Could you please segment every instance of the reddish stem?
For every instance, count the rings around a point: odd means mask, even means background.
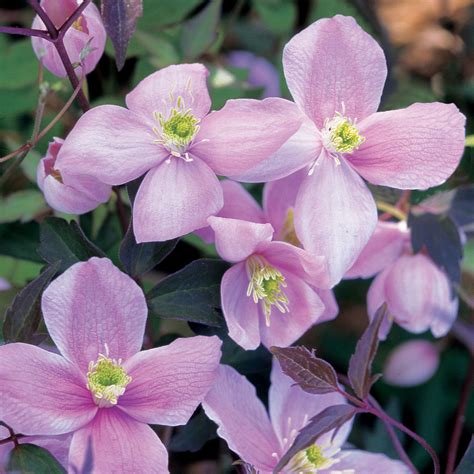
[[[456,459],[464,421],[465,417],[465,413],[474,381],[474,357],[471,357],[470,365],[463,385],[456,414],[455,423],[448,449],[448,458],[446,468],[446,474],[451,474],[454,472]]]
[[[32,36],[40,37],[46,40],[50,40],[50,37],[47,31],[29,28],[14,27],[4,26],[0,26],[0,33],[4,33],[31,37]]]
[[[45,25],[48,31],[51,40],[55,40],[58,36],[58,31],[46,12],[41,6],[38,0],[29,0],[29,3],[41,19]]]

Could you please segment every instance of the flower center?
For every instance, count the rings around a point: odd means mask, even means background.
[[[329,151],[333,153],[351,153],[361,145],[365,141],[365,137],[361,136],[358,129],[353,121],[339,113],[338,113],[331,119],[326,119],[322,133],[324,146]]]
[[[159,137],[155,142],[163,145],[169,150],[171,155],[182,158],[186,161],[192,161],[187,151],[191,143],[199,130],[199,120],[192,114],[191,109],[185,109],[183,99],[179,96],[176,103],[178,107],[172,108],[167,117],[158,112],[153,113],[155,120],[159,123],[160,127],[153,127],[153,131]]]
[[[292,458],[288,465],[291,472],[298,473],[315,473],[322,469],[326,469],[337,463],[340,460],[332,458],[332,456],[326,457],[323,448],[316,444],[314,444],[308,448],[301,451]]]
[[[247,261],[247,270],[249,277],[249,284],[247,290],[247,297],[252,296],[253,300],[256,304],[262,302],[267,327],[270,327],[270,318],[272,306],[276,306],[281,313],[285,313],[289,311],[288,306],[289,301],[282,289],[287,286],[284,276],[278,270],[273,267],[261,256],[252,256]]]
[[[302,246],[296,234],[294,223],[294,208],[288,208],[287,215],[284,222],[279,235],[280,239],[285,242],[289,243],[297,247],[302,247]]]
[[[95,363],[91,361],[89,365],[89,370],[87,374],[87,387],[92,393],[95,403],[100,407],[110,407],[116,405],[120,396],[124,394],[126,386],[133,380],[127,374],[121,365],[121,361],[116,361],[107,357],[100,353],[98,359]]]

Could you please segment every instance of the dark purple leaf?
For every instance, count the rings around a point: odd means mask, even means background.
[[[409,221],[409,225],[411,229],[411,241],[414,252],[419,252],[424,248],[432,259],[448,276],[453,282],[459,282],[461,273],[460,266],[460,262],[462,258],[463,252],[459,231],[456,225],[450,217],[443,215],[438,215],[429,213],[418,216],[410,215]]]
[[[462,187],[456,190],[449,212],[449,216],[460,226],[466,226],[474,223],[474,186],[465,186],[467,187]]]
[[[357,343],[355,352],[351,357],[349,364],[348,376],[352,387],[354,391],[360,398],[364,399],[368,396],[371,386],[379,377],[371,375],[371,366],[377,351],[379,339],[378,335],[381,323],[387,315],[387,307],[385,303],[383,306],[378,309],[375,316]]]
[[[45,288],[50,282],[56,274],[61,266],[61,262],[56,262],[43,271],[36,279],[31,282],[16,295],[10,307],[6,311],[3,329],[3,337],[6,343],[11,342],[33,342],[35,333],[41,320],[40,306],[41,296]]]
[[[273,472],[278,473],[282,471],[285,466],[289,463],[296,454],[314,444],[320,436],[330,431],[338,429],[347,422],[357,413],[357,409],[350,405],[335,405],[325,409],[310,420],[310,422],[301,430],[290,448],[282,457]]]
[[[129,42],[135,30],[137,20],[142,14],[142,0],[101,0],[101,13],[106,30],[114,46],[116,57],[117,70],[121,70],[125,62],[126,52]]]
[[[330,364],[323,360],[317,357],[310,351],[301,345],[300,347],[290,347],[284,348],[272,347],[271,351],[277,358],[284,373],[293,379],[304,391],[314,394],[327,394],[338,390],[338,385],[336,372]]]
[[[469,445],[461,460],[460,464],[458,466],[455,471],[455,474],[472,474],[474,471],[474,437],[472,437]]]

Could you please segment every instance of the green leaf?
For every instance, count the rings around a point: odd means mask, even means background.
[[[0,198],[0,223],[7,223],[19,220],[22,222],[27,222],[33,219],[33,217],[44,211],[47,207],[42,194],[38,191],[34,190],[22,190],[11,194],[4,198]]]
[[[163,242],[137,243],[135,239],[131,222],[120,247],[120,259],[128,274],[135,277],[145,274],[153,268],[165,258],[170,253],[174,250],[179,239],[175,239]]]
[[[202,259],[194,261],[179,271],[169,276],[157,284],[147,295],[148,305],[153,314],[162,318],[177,319],[201,323],[212,326],[224,326],[224,321],[220,309],[220,285],[223,274],[230,266],[226,263],[218,260],[206,259]]]
[[[43,261],[37,252],[37,247],[39,240],[39,225],[35,222],[31,222],[23,224],[18,222],[7,224],[0,224],[0,255],[3,255],[36,262],[43,262]]]
[[[60,266],[60,261],[49,267],[34,280],[30,283],[18,293],[6,313],[3,328],[3,337],[6,342],[31,342],[41,320],[40,302],[43,291],[58,271]]]
[[[215,0],[210,2],[206,7],[191,19],[184,23],[181,35],[180,42],[185,61],[194,60],[206,52],[217,38],[217,29],[220,18],[222,5],[222,0]]]
[[[291,31],[295,24],[297,16],[297,11],[296,6],[292,0],[258,0],[254,2],[254,6],[264,24],[269,30],[277,35],[288,33]]]
[[[179,55],[175,47],[171,41],[163,35],[160,36],[142,31],[136,31],[135,36],[136,42],[141,45],[146,52],[150,54],[152,58],[150,60],[156,68],[157,67],[161,68],[169,65],[178,63],[180,59]]]
[[[465,142],[465,146],[470,147],[474,147],[474,135],[468,135],[470,136],[466,136]]]
[[[66,470],[61,465],[47,450],[38,446],[31,444],[20,444],[13,449],[7,468],[7,472],[11,473],[20,474],[65,474]]]
[[[38,61],[33,51],[30,38],[13,42],[11,44],[2,55],[2,62],[0,78],[0,89],[5,89],[12,90],[21,89],[36,82],[38,75]]]
[[[203,3],[203,0],[143,0],[143,8],[144,14],[138,21],[137,28],[144,31],[155,32],[165,25],[169,25],[177,23],[181,21],[195,9],[199,4]]]
[[[37,105],[38,91],[32,87],[25,87],[27,88],[15,90],[0,89],[0,102],[2,105],[0,112],[0,117],[10,119],[19,114],[28,113],[33,111]]]
[[[51,217],[46,219],[41,223],[40,230],[40,244],[38,248],[38,252],[46,262],[50,263],[61,262],[60,271],[63,272],[72,265],[80,261],[85,261],[94,256],[103,257],[106,255],[91,242],[86,237],[79,226],[75,221],[68,222],[63,219]]]

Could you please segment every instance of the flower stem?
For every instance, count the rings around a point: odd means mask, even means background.
[[[406,221],[407,219],[407,214],[398,208],[383,201],[376,201],[377,210],[378,209],[381,211],[386,212],[392,216],[397,218],[401,221]]]
[[[451,437],[448,450],[448,458],[446,468],[446,474],[451,474],[454,472],[456,459],[463,425],[465,417],[465,413],[470,396],[474,381],[474,356],[471,356],[470,365],[463,385],[459,402],[457,409],[454,428]]]
[[[42,38],[46,40],[51,40],[47,31],[29,28],[14,27],[4,26],[0,26],[0,33],[3,33],[16,35],[32,37],[33,36]]]

